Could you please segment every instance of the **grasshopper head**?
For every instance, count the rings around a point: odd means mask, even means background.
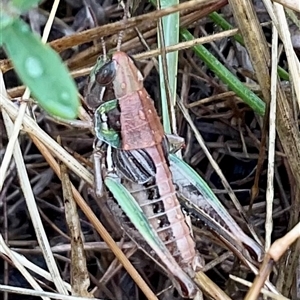
[[[115,64],[116,72],[113,82],[114,89],[116,97],[119,98],[132,93],[138,91],[143,88],[143,77],[140,71],[138,70],[133,61],[125,52],[118,51],[113,54],[112,60]]]

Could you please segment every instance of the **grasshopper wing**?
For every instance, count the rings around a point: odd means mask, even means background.
[[[169,154],[170,166],[174,183],[177,187],[178,196],[182,206],[188,211],[201,220],[229,246],[233,251],[243,255],[246,259],[250,259],[246,249],[250,250],[251,254],[255,254],[258,261],[262,261],[264,253],[261,247],[255,241],[245,234],[218,199],[206,183],[190,166],[173,154]]]

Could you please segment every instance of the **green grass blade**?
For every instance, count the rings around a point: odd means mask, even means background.
[[[233,26],[228,22],[219,14],[215,12],[214,12],[209,15],[209,16],[216,24],[222,28],[222,29],[227,30],[233,29]],[[284,80],[289,80],[289,74],[284,69],[279,66],[277,67],[278,75]],[[238,34],[234,36],[234,39],[242,45],[244,46],[244,42],[242,36]]]
[[[172,105],[171,110],[175,106],[176,102],[177,77],[178,67],[178,51],[174,51],[176,52],[166,54],[167,73],[169,83],[170,97],[171,97],[170,101],[173,102],[168,104],[167,91],[165,85],[165,81],[162,62],[162,55],[159,56],[159,71],[160,81],[161,103],[162,109],[163,123],[164,129],[166,133],[172,133],[170,118],[169,113],[169,105]],[[177,44],[179,41],[179,13],[173,13],[162,18],[162,23],[164,39],[164,45],[165,47]],[[161,9],[178,4],[179,4],[179,0],[160,0],[160,7]],[[151,0],[151,3],[157,8],[157,0]],[[160,49],[161,47],[160,38],[158,29],[158,42]]]
[[[160,81],[161,101],[162,109],[163,123],[164,129],[166,133],[172,133],[170,122],[169,110],[168,107],[170,104],[173,108],[176,103],[177,74],[178,68],[178,51],[166,54],[167,74],[169,85],[171,101],[168,106],[167,90],[166,91],[165,81],[162,62],[163,57],[160,54],[159,59],[159,71]],[[179,13],[173,13],[162,18],[163,38],[165,47],[178,44],[179,40]],[[179,0],[160,0],[160,8],[163,9],[175,5],[179,4]],[[158,30],[158,36],[159,46],[161,49],[162,46],[160,42],[159,32]]]
[[[209,16],[215,23],[223,29],[225,30],[229,30],[234,28],[232,25],[219,14],[215,12],[211,13],[210,12]],[[244,42],[242,37],[240,34],[236,34],[235,36],[234,34],[234,39],[242,45],[244,45]]]
[[[247,104],[257,113],[260,115],[264,115],[265,109],[265,103],[255,94],[250,90],[244,86],[242,82],[239,81],[235,75],[234,75],[215,58],[203,45],[197,45],[193,47],[195,52],[199,57],[200,59],[204,61],[207,66],[233,91]],[[184,40],[189,41],[194,39],[193,35],[186,29],[181,29],[180,32],[181,36]]]

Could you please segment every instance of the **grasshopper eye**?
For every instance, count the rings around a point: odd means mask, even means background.
[[[105,86],[109,85],[114,79],[116,74],[115,62],[111,61],[102,66],[96,74],[96,81],[101,85]]]

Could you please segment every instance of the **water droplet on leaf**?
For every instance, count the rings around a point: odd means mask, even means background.
[[[39,59],[34,57],[28,57],[25,61],[25,67],[27,72],[29,76],[33,78],[37,78],[43,75],[44,71],[43,67]]]
[[[60,96],[63,101],[70,101],[71,99],[70,98],[70,94],[67,92],[65,91],[61,93]]]
[[[69,93],[65,91],[64,91],[60,93],[60,99],[67,104],[72,100]]]

